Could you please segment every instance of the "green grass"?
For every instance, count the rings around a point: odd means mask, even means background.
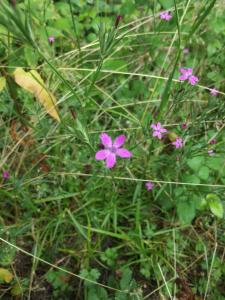
[[[224,47],[225,29],[223,1],[162,0],[146,1],[72,1],[17,1],[15,8],[5,0],[0,3],[0,77],[7,79],[2,91],[0,78],[0,145],[1,149],[0,171],[9,171],[9,179],[0,179],[0,299],[76,299],[80,300],[205,299],[224,300],[224,251],[225,239],[224,235],[225,155],[224,117],[225,113],[224,66]],[[13,73],[16,67],[37,71],[44,80],[46,86],[56,97],[60,123],[50,117],[38,101],[29,93],[15,83]],[[95,154],[99,149],[99,135],[105,131],[114,139],[120,134],[126,134],[125,147],[134,154],[131,159],[118,158],[116,166],[108,170],[104,163],[95,159]],[[194,86],[178,80],[180,67],[193,68],[194,73],[201,80]],[[158,140],[152,136],[151,124],[159,121],[169,132],[165,139]],[[173,18],[168,22],[159,19],[159,13],[165,10],[171,10]],[[176,137],[182,137],[185,143],[182,149],[176,149],[170,144]],[[118,28],[113,28],[117,15],[123,16]],[[154,184],[153,191],[147,191],[145,184],[151,180]],[[219,94],[214,98],[210,93],[210,89],[215,87]],[[5,269],[13,275],[8,283],[5,277]],[[55,42],[51,45],[48,40],[49,36],[55,36]],[[189,54],[183,54],[183,48],[189,48]],[[215,150],[213,155],[207,154],[210,149]],[[187,123],[187,129],[182,128],[183,123]],[[215,138],[216,144],[210,143]]]

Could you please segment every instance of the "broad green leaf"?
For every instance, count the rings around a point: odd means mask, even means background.
[[[207,180],[209,176],[209,171],[208,167],[204,166],[202,166],[199,171],[198,173],[199,177],[203,180]]]
[[[223,215],[224,211],[222,203],[219,197],[215,194],[208,194],[206,198],[206,199],[208,202],[210,209],[213,214],[219,218],[223,218]]]
[[[202,156],[197,156],[193,158],[188,160],[187,163],[190,168],[195,171],[198,171],[203,164],[204,160],[204,157]]]
[[[161,0],[158,2],[160,2],[163,7],[163,8],[168,9],[172,7],[173,7],[174,3],[174,0]]]
[[[194,175],[185,174],[183,178],[185,182],[199,184],[200,182],[200,178],[198,176]]]
[[[60,121],[60,119],[57,111],[55,106],[56,102],[56,100],[54,96],[51,92],[49,92],[45,86],[44,82],[40,75],[36,72],[38,71],[33,70],[29,72],[24,71],[22,68],[17,68],[14,72],[14,77],[17,84],[34,95],[39,102],[43,105],[47,113],[52,117],[58,121]]]
[[[185,201],[181,201],[177,203],[177,212],[179,219],[182,225],[183,224],[190,224],[194,217],[195,217],[196,211],[195,203],[192,201],[188,201],[189,200]]]
[[[0,282],[6,283],[10,283],[11,282],[13,278],[13,274],[11,272],[4,268],[0,268]]]
[[[207,166],[211,169],[215,171],[219,171],[221,170],[221,166],[223,166],[224,162],[224,158],[220,157],[208,157],[206,163]]]

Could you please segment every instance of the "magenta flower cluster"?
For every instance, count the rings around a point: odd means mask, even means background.
[[[7,171],[3,171],[2,176],[3,180],[8,180],[9,178],[9,172]]]
[[[166,129],[162,127],[160,122],[156,123],[158,124],[152,124],[151,127],[153,130],[153,137],[157,137],[158,139],[162,139],[163,133],[166,133],[167,131]]]
[[[179,71],[181,74],[181,76],[179,76],[179,80],[182,81],[187,81],[192,85],[196,85],[198,83],[199,79],[198,77],[193,75],[193,69],[191,68],[180,68]]]
[[[160,19],[164,20],[169,21],[172,17],[171,13],[168,11],[163,11],[165,12],[161,12],[160,15]]]
[[[163,128],[160,122],[156,123],[158,124],[152,124],[151,127],[153,130],[153,137],[155,137],[159,139],[162,139],[163,135],[163,134],[167,132],[167,129]],[[176,149],[181,148],[183,147],[183,139],[179,137],[175,139],[175,141],[170,144],[174,145]]]
[[[53,36],[49,36],[48,40],[50,44],[54,43],[55,41],[55,37]]]

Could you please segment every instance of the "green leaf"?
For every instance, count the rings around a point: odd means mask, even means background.
[[[35,68],[37,65],[39,57],[38,55],[33,48],[27,47],[25,45],[24,50],[24,55],[29,66],[33,68]]]
[[[103,69],[112,70],[118,70],[126,72],[127,70],[127,66],[126,62],[122,60],[117,60],[119,59],[115,60],[109,59],[110,60],[106,60],[103,64]]]
[[[209,157],[206,161],[206,165],[211,169],[215,171],[217,171],[221,170],[221,166],[223,165],[224,161],[225,160],[221,157]]]
[[[183,177],[185,182],[199,184],[200,182],[200,180],[198,176],[186,174],[185,173],[184,177]]]
[[[181,201],[177,203],[177,211],[178,217],[182,225],[183,224],[190,224],[194,217],[195,217],[196,213],[196,209],[194,201],[190,201],[186,200],[188,201]]]
[[[204,161],[204,157],[202,156],[197,156],[193,158],[188,160],[187,163],[190,168],[194,171],[198,171],[203,163]]]
[[[203,180],[207,180],[209,176],[209,168],[205,166],[204,166],[202,167],[201,167],[198,173],[199,177]]]
[[[172,7],[173,7],[174,3],[174,1],[172,0],[161,0],[159,1],[160,3],[163,7],[163,8],[168,9]]]
[[[11,295],[14,296],[19,296],[23,294],[23,290],[22,286],[18,283],[14,284],[11,290]]]
[[[222,203],[219,197],[215,194],[208,194],[206,198],[206,199],[208,202],[210,209],[213,214],[219,218],[223,218],[223,215],[224,211]]]

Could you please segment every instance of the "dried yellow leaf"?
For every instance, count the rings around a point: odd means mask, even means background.
[[[6,84],[6,81],[5,77],[0,77],[0,92],[3,90]]]
[[[47,113],[52,117],[58,121],[60,121],[60,119],[57,111],[55,106],[56,100],[54,96],[51,92],[49,92],[45,86],[44,82],[40,75],[36,72],[38,71],[33,70],[29,72],[24,71],[22,68],[17,68],[14,72],[14,77],[17,84],[34,95],[39,102],[43,105]]]
[[[5,283],[9,283],[11,282],[13,278],[13,274],[9,271],[7,269],[1,268],[0,269],[0,281]]]

